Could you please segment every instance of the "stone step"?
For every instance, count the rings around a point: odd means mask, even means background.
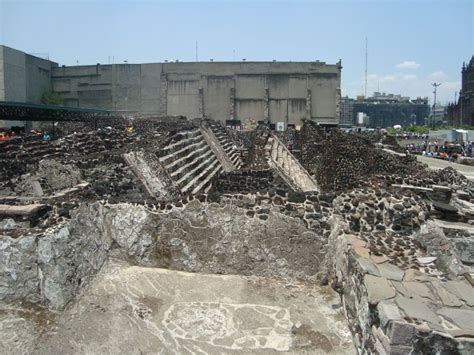
[[[208,145],[202,144],[202,145],[199,149],[194,149],[188,154],[171,162],[170,164],[163,166],[168,170],[175,170],[177,165],[179,167],[182,163],[186,162],[191,159],[195,159],[193,157],[198,155],[204,152],[208,149]]]
[[[177,151],[170,153],[165,156],[160,156],[159,160],[162,164],[166,164],[166,161],[170,159],[173,161],[182,157],[187,151],[201,148],[201,147],[206,145],[206,142],[200,136],[200,140],[195,143],[191,144],[188,145]]]
[[[161,149],[160,154],[162,156],[171,154],[175,152],[180,151],[187,147],[188,146],[198,142],[203,139],[201,135],[197,135],[189,138],[183,139],[179,141],[169,145]]]
[[[197,193],[207,185],[209,184],[210,187],[210,183],[215,174],[217,174],[222,168],[218,161],[216,161],[217,165],[211,173],[208,173],[204,181],[201,182],[192,192],[192,194],[196,194]]]
[[[186,174],[176,181],[177,184],[180,185],[186,184],[187,180],[188,182],[190,178],[192,178],[201,171],[206,169],[205,168],[208,166],[214,161],[217,161],[214,156],[211,156],[211,157],[203,161],[198,165],[194,168],[186,173]]]
[[[205,153],[199,156],[195,159],[189,162],[188,164],[184,165],[178,169],[173,172],[170,173],[170,176],[174,179],[179,179],[184,175],[186,175],[188,171],[192,170],[195,166],[199,164],[199,162],[205,160],[211,156],[213,151],[209,150],[208,149]]]
[[[181,191],[185,193],[198,184],[201,179],[213,169],[217,166],[216,165],[220,168],[220,165],[217,159],[214,159],[208,166],[197,175],[183,187]],[[197,187],[196,189],[195,187],[193,191],[196,191]]]

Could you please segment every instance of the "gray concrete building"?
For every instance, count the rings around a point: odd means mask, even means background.
[[[40,103],[44,93],[52,89],[52,69],[58,65],[54,62],[37,57],[12,48],[0,45],[0,101],[12,101],[34,103]],[[23,122],[10,122],[7,124],[0,119],[0,127],[15,125],[23,125]]]
[[[427,124],[429,113],[428,97],[412,99],[398,95],[375,92],[373,96],[356,100],[353,104],[353,117],[356,118],[361,113],[368,115],[368,126],[372,128],[383,128],[392,127],[396,125],[408,126],[413,125],[422,125]]]
[[[38,78],[38,84],[33,86],[27,81],[14,79],[23,76],[16,72],[14,66],[4,66],[4,73],[8,72],[8,85],[15,86],[6,88],[2,100],[36,102],[50,87],[63,98],[65,106],[96,108],[121,111],[125,114],[158,115],[156,116],[183,115],[189,118],[206,117],[222,121],[231,120],[240,120],[243,124],[249,117],[258,121],[283,122],[289,124],[300,125],[302,119],[312,119],[324,124],[338,124],[340,115],[340,98],[341,62],[331,65],[319,61],[311,62],[176,62],[166,63],[93,65],[77,66],[57,66],[56,63],[45,61],[45,67],[49,69],[43,73],[44,77]],[[26,58],[32,57],[22,52],[13,50],[19,54],[18,62],[24,62]],[[24,91],[25,95],[12,95],[14,91]],[[10,52],[10,48],[2,47],[3,51]]]
[[[340,122],[340,125],[346,127],[350,127],[354,125],[354,118],[353,111],[355,100],[355,99],[350,98],[347,96],[341,98]]]

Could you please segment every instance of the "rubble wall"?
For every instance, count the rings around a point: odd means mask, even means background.
[[[136,265],[163,267],[177,270],[208,273],[252,275],[302,279],[315,282],[321,278],[321,262],[324,258],[327,233],[321,223],[327,213],[321,210],[317,196],[297,195],[293,196],[270,194],[259,196],[251,195],[234,196],[213,202],[210,196],[202,195],[186,203],[164,204],[160,210],[154,210],[141,205],[121,204],[82,204],[78,209],[71,212],[71,219],[34,236],[21,236],[16,239],[4,236],[0,240],[0,248],[4,251],[0,260],[0,300],[8,302],[25,301],[43,304],[55,309],[62,309],[72,300],[81,288],[98,272],[110,255]],[[320,216],[319,222],[312,219]]]
[[[404,269],[393,264],[381,255],[371,252],[371,247],[359,235],[348,233],[349,226],[340,216],[334,215],[328,222],[332,228],[328,243],[329,247],[327,265],[329,281],[341,294],[344,308],[356,346],[363,353],[392,354],[471,354],[474,350],[474,343],[472,339],[472,327],[474,294],[470,285],[465,281],[454,277],[448,281],[430,274],[419,272],[416,268]],[[439,238],[430,233],[431,243]],[[437,258],[429,257],[420,260],[430,261]]]
[[[43,303],[53,308],[63,308],[77,293],[80,287],[90,279],[101,267],[105,261],[111,241],[104,239],[106,235],[102,231],[100,214],[102,209],[97,205],[85,205],[73,213],[71,221],[47,230],[43,233],[31,236],[23,236],[16,239],[4,235],[0,240],[0,258],[0,300],[9,302],[20,301],[26,301],[36,303]]]

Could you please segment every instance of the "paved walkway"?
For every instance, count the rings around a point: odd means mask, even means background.
[[[427,164],[430,169],[437,170],[442,169],[448,167],[452,167],[472,181],[474,181],[474,166],[462,165],[463,164],[454,163],[438,159],[417,155],[418,162],[419,161]]]

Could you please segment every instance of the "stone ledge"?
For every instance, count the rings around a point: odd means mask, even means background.
[[[348,230],[347,225],[339,221],[342,225],[332,224],[333,230],[330,237],[334,255],[343,258],[344,262],[338,261],[333,265],[338,280],[338,284],[342,285],[343,301],[351,328],[355,331],[355,342],[368,351],[383,354],[406,354],[412,352],[434,351],[453,348],[466,349],[466,355],[474,346],[474,290],[464,279],[444,281],[441,272],[426,273],[424,265],[434,265],[438,258],[419,255],[420,270],[404,269],[391,263],[381,256],[372,254],[369,244],[355,233],[346,235],[343,231]],[[435,339],[432,343],[426,339]]]

